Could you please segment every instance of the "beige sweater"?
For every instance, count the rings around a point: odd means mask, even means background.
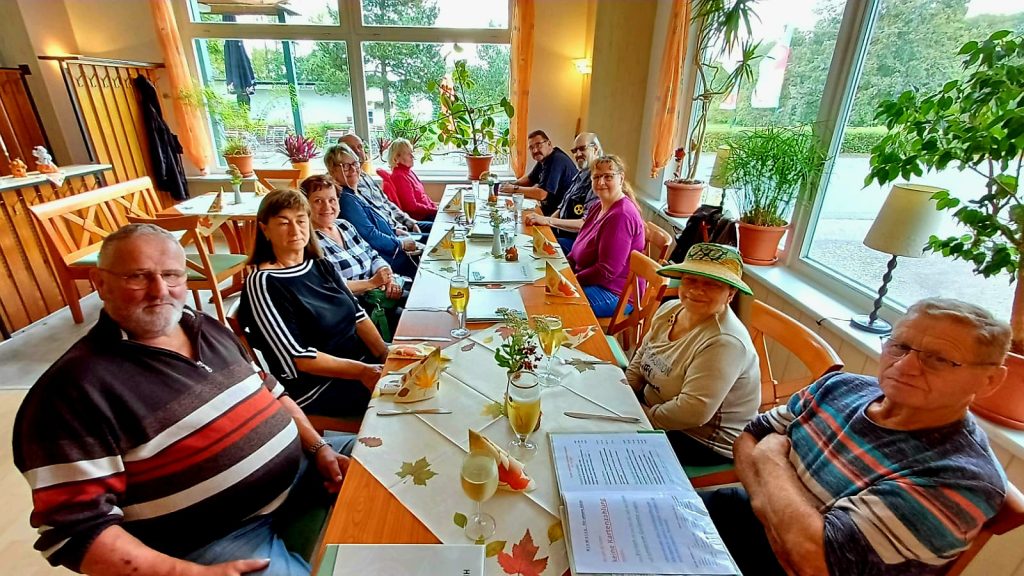
[[[674,300],[663,304],[654,316],[651,329],[627,368],[626,375],[630,386],[641,393],[652,423],[658,429],[682,431],[724,456],[732,457],[732,445],[747,423],[755,417],[760,403],[760,379],[758,358],[747,329],[730,309],[703,322],[675,341],[669,341],[669,333],[677,312],[683,307],[682,301]]]

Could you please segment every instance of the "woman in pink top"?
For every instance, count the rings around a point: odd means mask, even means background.
[[[420,221],[434,221],[437,211],[437,205],[425,192],[423,184],[412,169],[414,163],[413,148],[408,140],[400,138],[392,142],[389,151],[389,163],[392,169],[391,179],[398,201],[399,207],[414,219]]]
[[[605,155],[595,160],[591,169],[591,178],[594,192],[600,202],[599,209],[591,209],[586,217],[582,228],[567,258],[594,312],[596,317],[611,317],[625,285],[629,271],[629,255],[634,250],[643,252],[645,243],[645,231],[644,222],[630,187],[625,178],[625,168],[621,159],[614,155]]]

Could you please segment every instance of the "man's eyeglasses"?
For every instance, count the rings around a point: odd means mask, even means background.
[[[550,142],[550,140],[542,140],[529,144],[528,147],[531,150],[540,150],[543,145],[544,144]]]
[[[359,169],[359,163],[357,162],[346,163],[345,161],[340,164],[342,170],[347,172],[356,171]]]
[[[570,150],[573,154],[582,152],[594,145],[591,143],[589,143],[584,145],[571,148]]]
[[[927,371],[937,372],[945,370],[955,369],[964,366],[974,366],[997,365],[999,363],[987,362],[979,362],[975,363],[963,362],[963,363],[950,360],[939,354],[918,349],[901,342],[891,339],[886,339],[882,345],[882,353],[894,359],[901,359],[907,356],[911,352],[917,352],[920,363]]]
[[[97,268],[101,271],[112,275],[122,280],[127,288],[137,290],[147,288],[158,276],[169,288],[178,287],[185,283],[188,275],[187,270],[169,270],[160,272],[148,271],[140,271],[127,274],[121,274],[112,270],[101,268]]]

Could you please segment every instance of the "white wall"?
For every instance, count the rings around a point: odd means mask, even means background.
[[[63,0],[68,16],[74,29],[74,36],[81,54],[94,57],[149,62],[163,62],[163,56],[157,37],[149,1],[140,0]],[[33,0],[41,4],[53,5],[60,4],[60,0]]]

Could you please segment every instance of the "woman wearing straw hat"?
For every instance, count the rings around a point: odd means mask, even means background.
[[[738,290],[750,295],[752,290],[742,281],[742,263],[739,253],[732,247],[701,242],[689,248],[683,263],[667,265],[658,271],[660,275],[679,280],[678,299],[664,303],[654,316],[650,330],[627,368],[627,380],[638,396],[652,424],[657,428],[666,430],[681,462],[686,465],[705,466],[732,463],[732,443],[756,414],[760,401],[760,379],[758,358],[747,329],[728,306]]]

